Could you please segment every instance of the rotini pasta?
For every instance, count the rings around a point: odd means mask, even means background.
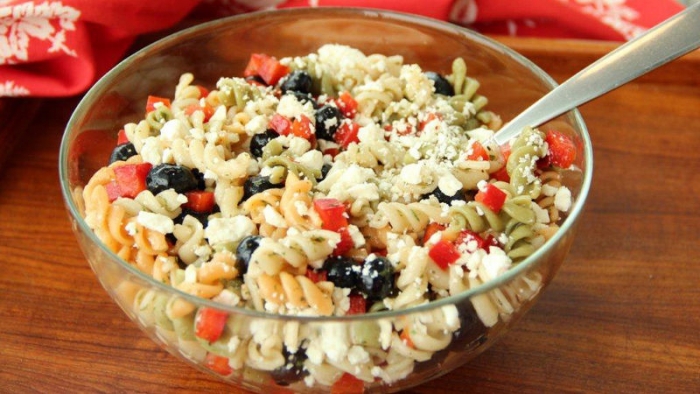
[[[468,74],[465,59],[455,59],[447,75],[426,72],[418,65],[404,63],[402,56],[366,55],[349,46],[325,45],[313,54],[279,59],[265,55],[287,74],[272,82],[269,75],[222,77],[210,91],[197,84],[195,74],[182,74],[171,99],[153,99],[143,120],[124,125],[125,143],[114,148],[113,161],[95,173],[81,191],[86,221],[109,250],[155,279],[181,291],[224,305],[286,315],[336,316],[406,309],[455,295],[494,280],[534,252],[556,231],[573,199],[561,178],[562,162],[554,162],[545,132],[528,128],[506,148],[490,142],[501,118],[488,110],[488,99],[479,92],[480,83]],[[347,373],[368,384],[378,378],[390,383],[406,377],[421,363],[450,346],[461,326],[460,312],[452,305],[390,321],[360,321],[355,324],[301,325],[294,321],[230,318],[225,312],[195,305],[177,296],[164,296],[155,290],[137,291],[125,285],[120,299],[135,306],[140,320],[157,326],[157,335],[179,343],[183,356],[200,360],[212,354],[224,358],[230,368],[306,380],[305,384],[331,385]],[[481,324],[489,327],[507,319],[519,305],[532,299],[542,285],[542,277],[535,273],[470,299]]]

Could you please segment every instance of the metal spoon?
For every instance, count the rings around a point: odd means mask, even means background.
[[[517,135],[526,127],[536,127],[574,108],[608,92],[699,47],[700,47],[700,2],[688,8],[614,50],[587,67],[551,91],[509,122],[494,135],[493,139],[501,146]]]

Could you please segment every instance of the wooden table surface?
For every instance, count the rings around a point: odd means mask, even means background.
[[[595,147],[595,176],[586,212],[570,255],[542,299],[504,339],[471,363],[431,383],[412,389],[412,393],[510,392],[527,393],[555,392],[624,393],[700,392],[700,122],[700,53],[692,53],[581,108]],[[30,99],[21,105],[4,103],[10,120],[0,118],[3,131],[0,176],[0,393],[51,392],[161,393],[176,392],[236,392],[232,388],[188,366],[157,347],[128,320],[99,285],[81,253],[71,231],[59,189],[57,159],[62,130],[78,98],[43,100],[36,115]],[[527,56],[561,81],[614,46],[606,43],[520,39],[501,39]],[[8,141],[18,142],[12,151]]]

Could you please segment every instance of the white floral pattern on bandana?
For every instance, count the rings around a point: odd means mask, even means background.
[[[621,34],[627,41],[645,32],[647,29],[634,23],[639,17],[639,13],[634,9],[630,7],[626,4],[626,0],[573,0],[581,6],[582,12],[593,16],[604,24],[610,27]]]
[[[12,97],[27,96],[31,94],[30,90],[23,86],[18,85],[13,81],[7,81],[3,82],[0,82],[0,97]]]
[[[32,40],[48,41],[50,45],[47,51],[51,53],[61,52],[70,56],[77,56],[76,52],[66,45],[66,32],[76,30],[75,23],[80,18],[80,11],[72,7],[63,5],[60,1],[47,1],[40,4],[29,2],[11,6],[0,7],[0,65],[7,64],[15,64],[29,60],[29,47]]]

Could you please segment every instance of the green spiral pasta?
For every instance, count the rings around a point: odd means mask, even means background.
[[[541,182],[534,172],[537,160],[545,156],[547,152],[544,142],[544,134],[536,129],[527,128],[511,144],[511,153],[506,164],[507,171],[510,176],[510,183],[517,194],[526,194],[530,196],[534,199],[539,196],[541,189]]]
[[[275,184],[282,183],[290,172],[301,178],[304,178],[310,181],[315,185],[317,182],[317,178],[321,177],[321,171],[314,169],[308,167],[292,160],[289,157],[278,155],[269,158],[263,162],[264,166],[272,168],[270,181]]]
[[[482,203],[474,201],[470,201],[465,204],[456,205],[452,205],[449,210],[449,214],[451,221],[448,231],[453,233],[457,233],[465,229],[468,229],[477,232],[483,232],[490,229],[497,231],[502,231],[505,226],[503,219],[496,213],[491,210]]]
[[[262,95],[260,89],[254,85],[247,83],[243,78],[221,78],[217,84],[219,90],[218,95],[220,102],[228,107],[235,107],[239,109],[243,108],[247,102],[259,99]]]
[[[152,130],[159,131],[166,122],[173,119],[174,117],[171,111],[168,107],[164,105],[160,105],[146,115],[146,120],[148,124]]]

